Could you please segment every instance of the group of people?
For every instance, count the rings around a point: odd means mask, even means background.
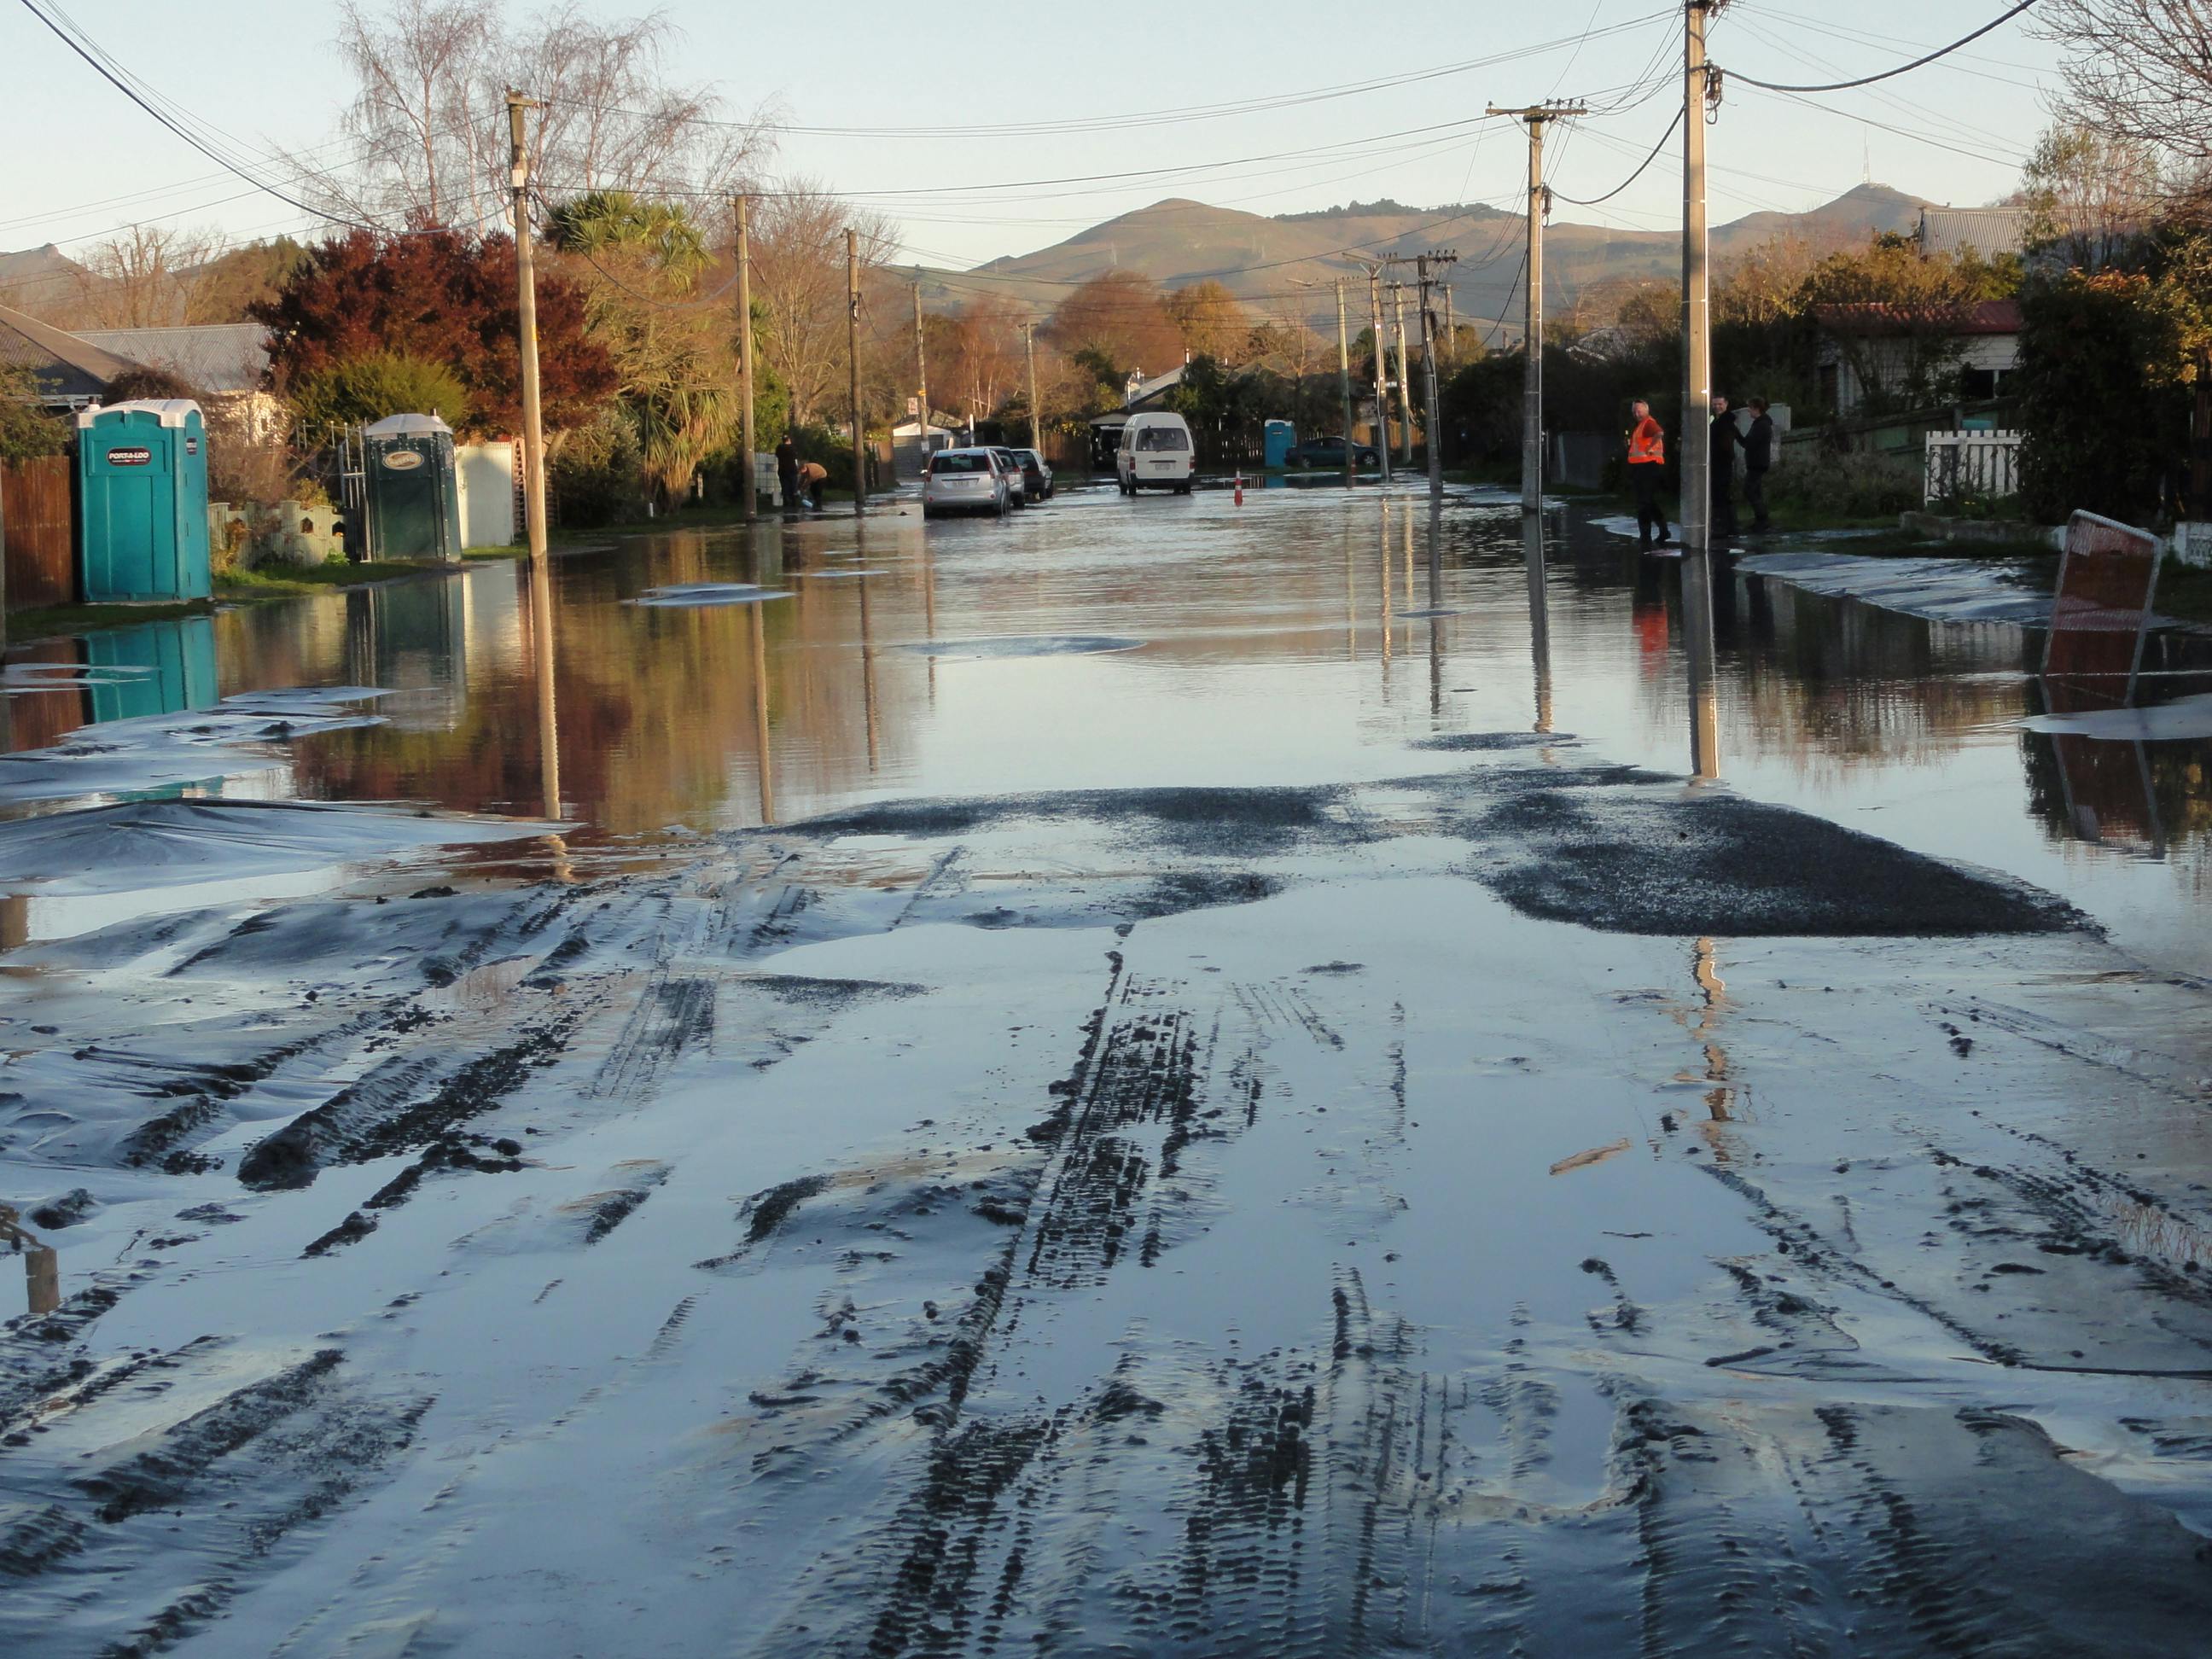
[[[1711,507],[1709,531],[1715,538],[1741,534],[1734,499],[1735,455],[1740,448],[1744,457],[1744,495],[1754,515],[1749,533],[1764,533],[1771,528],[1765,483],[1774,458],[1776,431],[1765,398],[1753,397],[1747,405],[1753,418],[1746,428],[1723,397],[1716,394],[1711,399]],[[1632,404],[1633,423],[1627,441],[1628,474],[1637,506],[1639,539],[1644,550],[1674,546],[1659,495],[1665,464],[1665,434],[1644,399]]]
[[[782,510],[787,514],[797,512],[803,492],[812,509],[819,513],[823,508],[828,472],[817,461],[799,459],[794,436],[787,431],[775,452]]]

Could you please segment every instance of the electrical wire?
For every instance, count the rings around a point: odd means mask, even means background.
[[[2030,9],[2038,0],[2021,0],[2002,15],[1956,41],[1893,69],[1856,79],[1824,84],[1786,85],[1759,80],[1732,70],[1723,70],[1727,81],[1735,81],[1771,92],[1788,94],[1818,94],[1846,90],[1893,78],[1942,58],[1990,33],[2014,18]]]
[[[1571,204],[1589,207],[1596,206],[1623,192],[1636,182],[1658,157],[1668,142],[1681,125],[1684,113],[1679,109],[1659,139],[1631,174],[1612,190],[1594,198],[1578,198],[1547,190],[1547,197]]]

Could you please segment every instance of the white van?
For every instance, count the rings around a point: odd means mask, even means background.
[[[1123,428],[1116,459],[1117,482],[1123,494],[1131,495],[1146,487],[1170,488],[1178,494],[1189,494],[1194,471],[1194,453],[1190,431],[1182,415],[1164,412],[1144,412],[1132,416]]]

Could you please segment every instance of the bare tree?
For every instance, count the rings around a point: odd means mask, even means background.
[[[2023,170],[2022,185],[2014,199],[2029,210],[2027,240],[2032,246],[2054,251],[2072,265],[2093,271],[2122,257],[2159,216],[2162,184],[2158,152],[2148,143],[2075,122],[2052,125],[2041,135]]]
[[[504,96],[513,88],[540,101],[529,131],[537,185],[549,196],[611,189],[713,200],[725,195],[769,147],[762,120],[728,122],[711,87],[673,82],[665,67],[681,37],[663,13],[601,22],[572,1],[510,27],[493,0],[386,0],[374,10],[362,0],[341,0],[338,53],[357,86],[341,126],[359,148],[356,157],[325,168],[295,157],[305,188],[347,216],[414,225],[474,226],[499,216],[507,202],[508,139]]]
[[[879,268],[897,246],[895,228],[881,214],[854,211],[809,181],[795,180],[763,193],[752,234],[754,300],[764,315],[760,347],[769,366],[789,389],[793,420],[802,424],[842,414],[848,362],[846,231],[858,232],[858,250],[864,274]]]
[[[106,328],[142,328],[178,325],[200,320],[198,300],[209,283],[213,267],[229,249],[225,237],[214,228],[149,225],[132,226],[96,246],[80,259],[76,275],[82,325]]]
[[[2038,9],[2039,33],[2069,50],[2061,69],[2070,108],[2078,118],[2102,131],[2110,139],[2147,144],[2195,170],[2212,164],[2212,0],[2048,0]]]

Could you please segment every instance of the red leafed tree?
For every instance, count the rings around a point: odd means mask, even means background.
[[[504,236],[471,237],[447,231],[392,236],[356,231],[311,248],[273,299],[249,307],[250,315],[270,330],[270,380],[280,392],[301,376],[376,352],[398,353],[449,366],[470,392],[469,435],[510,434],[520,428],[520,378],[513,244]],[[555,429],[581,424],[617,390],[617,376],[606,350],[585,331],[585,295],[578,285],[554,272],[540,270],[536,294],[544,422]]]

